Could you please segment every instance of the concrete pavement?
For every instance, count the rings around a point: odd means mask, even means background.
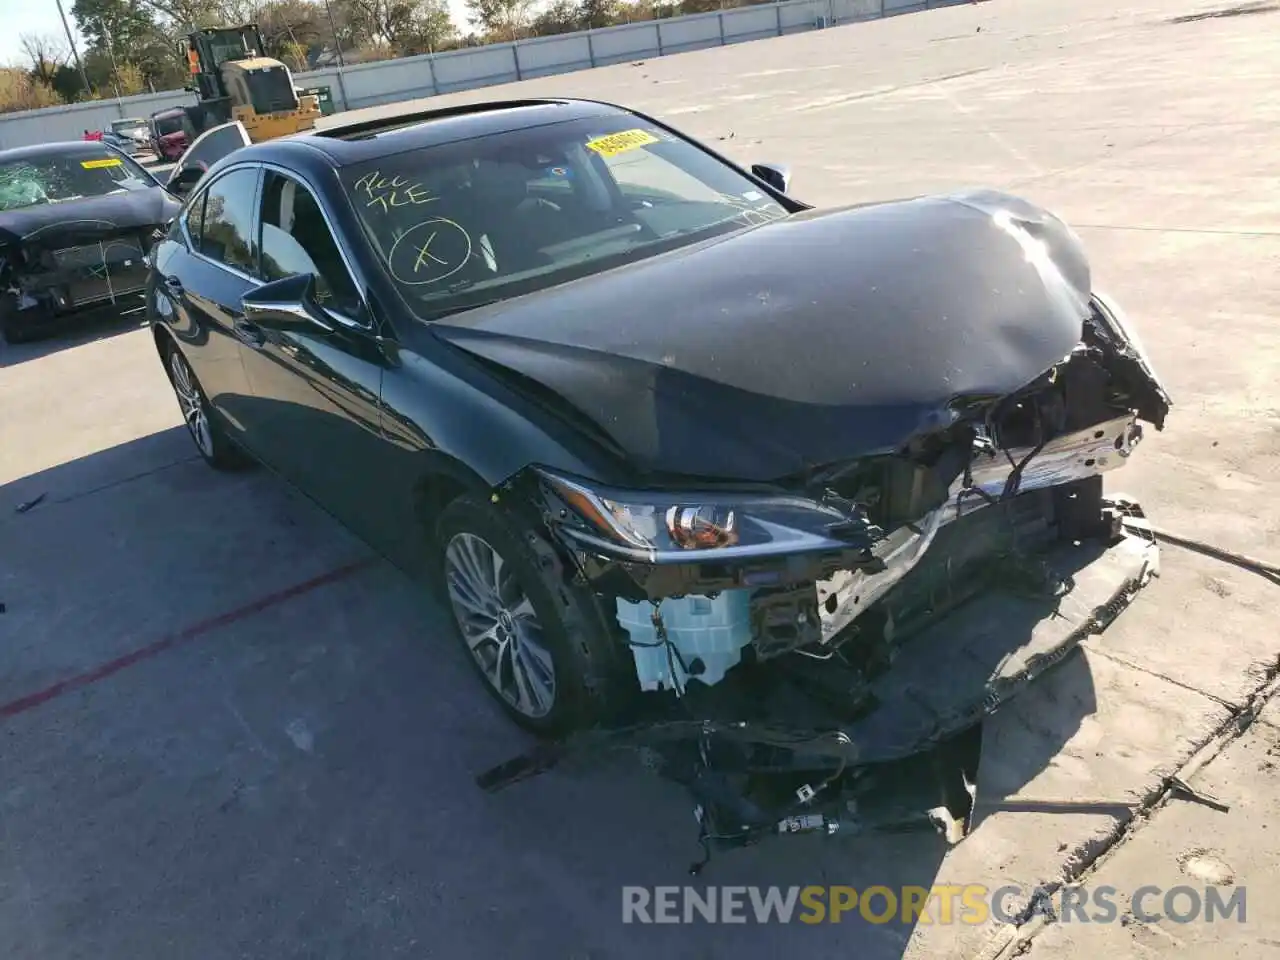
[[[0,956],[7,958],[320,957],[752,958],[793,951],[816,958],[974,958],[1017,947],[998,925],[889,924],[622,926],[621,886],[686,883],[685,866],[697,856],[694,821],[681,794],[631,768],[557,773],[491,797],[476,792],[471,776],[526,745],[483,695],[422,591],[270,474],[214,475],[196,460],[147,333],[124,323],[0,353],[0,724]],[[1280,258],[1280,12],[1174,20],[1227,6],[1199,0],[995,0],[443,98],[571,93],[633,104],[691,131],[737,159],[790,162],[797,195],[825,206],[980,184],[1017,191],[1063,214],[1087,242],[1099,282],[1132,311],[1178,406],[1111,486],[1139,497],[1157,525],[1254,555],[1280,556],[1280,345],[1275,336]],[[1277,670],[1276,586],[1253,573],[1168,547],[1162,575],[1111,628],[987,726],[978,831],[949,853],[927,836],[775,844],[713,862],[704,884],[1044,884],[1097,871],[1124,883],[1170,883],[1194,845],[1255,887],[1248,932],[1162,931],[1160,925],[1046,926],[1030,944],[1033,957],[1260,954],[1276,922],[1265,873],[1277,793],[1267,758],[1272,728],[1261,721],[1193,778],[1233,801],[1228,815],[1174,801],[1130,834],[1131,819],[1157,803],[1168,777],[1230,730]]]

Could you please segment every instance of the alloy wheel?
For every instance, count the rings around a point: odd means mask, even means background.
[[[207,458],[212,458],[214,454],[213,437],[204,400],[196,383],[194,375],[181,353],[175,349],[170,352],[169,363],[172,381],[185,423],[201,453]]]
[[[485,540],[471,533],[458,533],[449,541],[444,554],[445,577],[453,613],[467,645],[488,682],[514,710],[532,719],[545,717],[554,706],[556,689],[554,664],[543,634],[543,629],[529,597],[499,553]]]

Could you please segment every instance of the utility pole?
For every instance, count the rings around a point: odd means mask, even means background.
[[[60,18],[81,78],[86,95],[92,91],[80,57],[76,43],[63,8],[62,0],[56,0],[57,7]]]
[[[115,94],[119,116],[123,118],[124,114],[124,109],[121,100],[121,92],[119,84],[119,80],[118,67],[115,59],[112,38],[109,30],[104,23],[103,30],[104,38],[106,42],[112,69],[112,83]]]
[[[323,0],[334,43],[338,61],[337,74],[340,95],[342,99],[342,107],[345,111],[350,108],[344,78],[344,70],[345,64],[335,19],[330,4],[330,0]]]
[[[335,46],[335,51],[337,55],[339,69],[342,69],[345,65],[335,20],[332,11],[329,0],[324,0],[324,4]]]

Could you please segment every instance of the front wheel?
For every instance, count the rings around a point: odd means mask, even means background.
[[[247,464],[247,458],[224,433],[220,425],[213,419],[209,403],[189,363],[175,344],[170,343],[166,351],[167,370],[186,426],[202,458],[213,468],[223,470],[235,469]]]
[[[627,683],[625,649],[588,591],[564,581],[549,544],[534,532],[518,530],[509,518],[482,499],[465,496],[453,501],[441,514],[437,529],[438,558],[435,566],[463,645],[487,688],[517,724],[538,734],[560,734],[615,716],[636,688],[633,670]]]
[[[8,345],[15,345],[27,342],[34,338],[32,330],[19,321],[17,308],[9,295],[0,296],[0,335]]]

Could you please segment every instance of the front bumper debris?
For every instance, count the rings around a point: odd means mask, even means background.
[[[866,645],[848,641],[820,659],[794,654],[731,672],[714,688],[692,683],[680,697],[623,728],[592,730],[540,748],[481,774],[477,784],[491,792],[561,764],[587,762],[618,750],[635,751],[648,767],[690,791],[703,844],[708,851],[751,845],[772,836],[800,833],[848,836],[867,832],[933,828],[952,844],[964,838],[973,826],[983,721],[1044,673],[1063,661],[1084,639],[1102,631],[1159,570],[1159,547],[1133,520],[1143,515],[1135,502],[1114,498],[1096,501],[1101,525],[1082,538],[1081,513],[1059,509],[1054,536],[1036,538],[1026,518],[999,518],[1000,525],[1024,524],[1025,549],[988,568],[989,575],[950,596],[934,591],[921,629],[913,630],[911,601],[887,605],[888,615],[901,617],[876,664]],[[930,593],[934,573],[921,566],[916,573]],[[990,524],[1010,504],[984,511]],[[1051,490],[1013,500],[1053,497]],[[954,528],[969,538],[976,532],[959,524]]]

